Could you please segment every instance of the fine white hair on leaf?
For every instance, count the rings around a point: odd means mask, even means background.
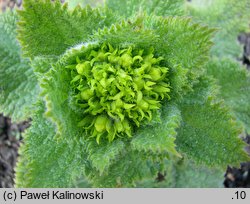
[[[92,41],[94,42],[85,42],[78,44],[74,46],[70,49],[71,51],[71,49],[80,50],[85,47],[85,48],[89,46],[90,45],[98,45],[98,42],[96,41]]]

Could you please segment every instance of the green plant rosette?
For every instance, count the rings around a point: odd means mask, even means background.
[[[233,112],[220,94],[220,87],[224,85],[216,82],[213,69],[207,74],[210,49],[212,45],[213,29],[195,22],[186,17],[172,16],[180,11],[182,7],[169,12],[167,17],[159,17],[152,13],[135,12],[125,17],[105,7],[96,9],[78,7],[69,12],[66,5],[62,5],[58,2],[25,0],[23,10],[19,11],[18,37],[24,55],[29,58],[33,72],[38,80],[40,94],[37,101],[32,107],[32,125],[25,135],[24,143],[20,149],[20,157],[16,170],[16,187],[68,187],[74,185],[75,181],[83,176],[92,186],[103,187],[128,187],[135,186],[137,181],[147,178],[152,178],[166,169],[173,169],[178,160],[186,158],[195,162],[195,165],[205,165],[212,167],[224,168],[229,164],[236,165],[249,159],[243,149],[244,143],[237,137],[243,130],[239,120],[235,120]],[[240,72],[240,66],[235,64],[235,72]],[[134,2],[139,8],[140,2]],[[180,6],[180,1],[173,6]],[[225,65],[218,63],[218,67]],[[112,5],[110,0],[107,5]]]

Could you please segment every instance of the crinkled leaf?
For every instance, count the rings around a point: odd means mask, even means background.
[[[91,163],[92,167],[96,168],[99,172],[100,175],[102,175],[107,168],[115,161],[120,153],[124,150],[125,146],[125,145],[121,140],[117,140],[111,143],[104,144],[100,145],[97,144],[95,140],[94,141],[90,141],[89,145],[88,143],[87,152],[89,153],[89,157],[88,158]]]
[[[220,96],[224,99],[226,104],[233,110],[237,119],[243,123],[247,131],[250,133],[250,102],[249,104],[250,98],[250,76],[249,72],[246,68],[241,66],[238,62],[235,62],[229,59],[220,60],[214,59],[209,62],[206,67],[208,71],[208,74],[212,75],[217,81],[220,86]]]
[[[218,188],[223,187],[224,169],[223,170],[214,168],[210,168],[206,166],[202,166],[194,164],[192,161],[188,160],[183,162],[175,164],[175,176],[176,182],[174,187],[179,188]]]
[[[158,172],[157,176],[156,176],[149,178],[145,178],[142,180],[136,182],[136,187],[139,188],[171,188],[175,187],[176,179],[176,171],[173,160],[175,159],[171,158],[171,160],[166,160],[165,163],[164,168],[160,169],[162,170]]]
[[[43,104],[37,103],[38,110],[33,117],[32,126],[29,128],[24,137],[24,142],[19,151],[20,155],[16,170],[16,180],[15,178],[16,187],[29,187],[27,188],[36,187],[51,187],[68,187],[74,183],[76,178],[81,176],[84,168],[84,161],[85,155],[81,143],[74,140],[69,141],[55,139],[55,128],[52,123],[43,117],[44,109]]]
[[[242,32],[246,32],[249,30],[250,16],[250,7],[249,0],[213,0],[208,1],[202,0],[193,0],[187,5],[191,15],[196,19],[213,27],[219,28],[214,40],[214,45],[212,49],[212,54],[220,57],[225,55],[228,56],[239,57],[242,52],[242,47],[237,40],[238,35]]]
[[[110,8],[115,12],[116,12],[120,15],[125,17],[129,17],[138,12],[146,12],[149,14],[154,14],[160,16],[176,16],[183,15],[184,11],[184,0],[174,0],[176,1],[170,0],[161,1],[159,0],[150,0],[152,1],[146,0],[108,0],[104,3]]]
[[[19,29],[19,38],[25,55],[31,57],[47,55],[53,55],[57,56],[63,53],[66,49],[82,42],[87,42],[93,31],[106,25],[110,25],[115,18],[113,18],[110,12],[102,14],[98,9],[92,9],[89,7],[82,9],[81,7],[77,7],[72,11],[68,11],[66,3],[63,7],[59,1],[53,2],[46,0],[37,1],[33,0],[25,0],[23,5],[24,9],[18,12],[20,16]]]
[[[190,88],[190,84],[194,84],[197,80],[196,79],[202,74],[203,70],[203,65],[207,62],[210,49],[212,45],[211,38],[215,30],[199,24],[193,23],[190,19],[182,17],[170,17],[168,18],[164,18],[152,19],[151,26],[155,31],[161,40],[157,46],[159,54],[165,55],[165,58],[168,59],[168,63],[173,67],[172,71],[174,76],[170,78],[172,79],[171,84],[175,87],[174,92],[176,91],[179,95],[184,95],[177,92],[182,84],[183,88]]]
[[[223,186],[222,182],[224,175],[224,170],[221,170],[204,166],[199,166],[195,165],[192,161],[188,160],[181,159],[180,161],[167,161],[166,167],[157,177],[149,179],[145,179],[137,183],[137,187],[160,188],[218,188]]]
[[[32,104],[36,99],[37,95],[39,91],[36,78],[31,67],[30,68],[29,61],[26,59],[21,57],[20,47],[16,39],[16,29],[17,15],[13,12],[9,11],[5,13],[0,15],[0,40],[1,38],[0,47],[0,111],[9,116],[15,121],[19,121],[27,119],[32,109]]]
[[[176,128],[178,128],[181,119],[180,112],[176,106],[172,104],[170,105],[166,105],[162,109],[161,118],[161,122],[154,124],[143,127],[145,128],[140,128],[135,134],[133,139],[131,141],[132,148],[139,151],[145,152],[150,152],[154,154],[169,154],[169,153],[173,154],[178,155],[177,151],[175,149],[175,143],[174,143],[177,132],[176,133]]]
[[[213,89],[208,89],[212,82],[203,78],[194,90],[194,92],[185,98],[180,107],[182,114],[182,123],[177,136],[176,142],[178,151],[187,155],[188,158],[194,160],[198,163],[205,164],[212,166],[226,167],[228,165],[237,165],[241,162],[249,160],[249,158],[244,150],[243,150],[245,143],[238,137],[242,130],[234,120],[228,110],[222,102],[217,102],[213,100]]]
[[[123,20],[123,21],[113,24],[110,28],[106,27],[103,29],[99,29],[94,35],[94,36],[93,40],[99,42],[101,43],[99,44],[108,43],[112,45],[112,46],[116,46],[125,47],[129,45],[133,45],[139,47],[148,48],[153,47],[159,43],[159,38],[155,32],[151,29],[150,25],[145,25],[146,20],[151,20],[147,17],[143,16],[139,16],[132,20],[132,22]]]
[[[78,132],[80,129],[77,124],[81,121],[81,114],[76,112],[71,109],[70,105],[70,89],[69,85],[71,80],[69,74],[65,69],[65,67],[61,67],[57,65],[54,65],[49,72],[45,74],[41,81],[42,92],[42,96],[45,98],[47,110],[46,108],[46,116],[52,119],[57,126],[57,131],[56,133],[58,137],[62,137],[70,142],[75,137],[74,133]],[[82,137],[86,136],[82,128],[81,133]]]
[[[191,19],[183,17],[179,17],[155,18],[153,17],[152,21],[147,23],[154,29],[160,40],[156,46],[159,50],[159,53],[165,54],[167,59],[174,64],[181,64],[185,68],[191,69],[196,69],[201,67],[205,64],[208,59],[209,51],[212,45],[211,38],[215,30],[199,24],[195,23],[191,21]]]
[[[35,74],[37,75],[38,79],[42,78],[44,74],[50,70],[52,64],[55,63],[58,59],[58,57],[54,57],[50,56],[51,57],[45,56],[47,57],[42,57],[38,56],[40,57],[35,57],[31,62],[31,67],[32,65]]]
[[[158,171],[162,169],[161,161],[153,160],[149,160],[149,155],[141,152],[133,151],[131,149],[128,145],[126,151],[119,155],[116,162],[111,165],[106,173],[99,175],[94,169],[90,169],[86,171],[88,178],[91,182],[94,187],[120,187],[124,186],[129,187],[135,186],[135,181],[142,180],[140,179],[145,178],[155,177]]]

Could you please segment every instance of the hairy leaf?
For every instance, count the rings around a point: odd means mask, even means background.
[[[208,71],[208,74],[212,75],[217,81],[220,86],[220,95],[225,101],[225,102],[233,111],[238,120],[243,123],[247,131],[250,133],[250,102],[249,104],[250,98],[250,76],[249,72],[246,68],[241,66],[238,62],[235,62],[229,59],[217,60],[219,59],[213,59],[208,63],[206,67]]]
[[[77,7],[72,11],[67,11],[67,4],[63,5],[58,1],[54,3],[47,0],[35,1],[37,0],[26,0],[23,5],[24,9],[18,12],[20,16],[19,29],[19,37],[25,55],[31,57],[48,55],[57,56],[63,53],[66,49],[82,42],[88,41],[90,36],[93,32],[93,31],[106,25],[111,25],[113,16],[112,18],[111,11],[103,14],[97,9],[91,9],[91,7],[87,7],[83,9],[81,7]]]
[[[156,161],[158,160],[149,160],[149,155],[144,153],[131,150],[131,148],[127,146],[125,151],[118,157],[116,162],[115,162],[109,167],[108,171],[101,175],[94,170],[87,170],[87,174],[88,178],[91,182],[94,187],[123,187],[121,186],[131,187],[135,186],[135,181],[142,180],[140,179],[145,178],[155,177],[158,171],[162,170],[162,165],[160,164],[162,160]]]
[[[176,181],[176,170],[174,164],[174,158],[170,158],[172,159],[170,160],[165,161],[165,163],[164,168],[163,168],[158,172],[156,176],[149,178],[145,178],[141,180],[136,182],[136,187],[139,188],[171,188],[175,187]]]
[[[150,152],[154,154],[158,154],[171,153],[177,155],[179,155],[178,154],[175,149],[175,145],[174,143],[176,135],[177,134],[176,129],[179,125],[181,119],[180,112],[176,107],[175,105],[164,105],[166,106],[162,108],[161,118],[160,122],[157,124],[154,123],[146,128],[139,129],[135,134],[135,135],[131,142],[132,148],[139,151],[145,152]]]
[[[20,47],[16,39],[16,27],[17,17],[16,13],[9,11],[5,13],[0,15],[0,40],[1,38],[0,47],[0,111],[9,116],[15,121],[19,121],[27,119],[32,109],[32,103],[35,102],[39,90],[37,85],[37,81],[32,69],[29,64],[29,61],[26,59],[21,57]]]
[[[213,100],[214,95],[213,94],[214,90],[207,87],[211,86],[211,80],[203,78],[199,84],[198,83],[193,93],[186,97],[180,107],[182,114],[182,123],[177,136],[176,142],[178,151],[187,155],[187,157],[194,160],[198,163],[214,166],[225,167],[230,164],[237,165],[241,162],[249,160],[249,158],[244,150],[243,151],[244,144],[240,138],[238,137],[242,130],[233,119],[227,108],[220,102]]]
[[[58,57],[51,57],[53,56],[49,57],[42,57],[38,56],[40,57],[35,57],[31,62],[31,67],[32,65],[35,74],[37,75],[38,79],[44,78],[43,77],[43,75],[50,70],[52,64],[55,63],[58,59]]]
[[[146,12],[149,14],[154,14],[160,16],[176,16],[183,15],[184,11],[184,0],[174,0],[176,1],[171,0],[167,0],[163,1],[159,0],[150,0],[152,1],[146,0],[126,0],[128,1],[120,0],[106,0],[106,5],[110,8],[115,12],[116,12],[120,15],[125,17],[129,17],[138,12]]]
[[[160,54],[165,55],[166,59],[168,59],[169,66],[174,68],[170,71],[172,71],[173,76],[170,76],[171,83],[175,87],[172,93],[176,100],[180,95],[181,97],[184,95],[183,90],[190,90],[193,84],[197,83],[197,79],[203,72],[203,65],[207,62],[209,55],[209,49],[211,48],[212,44],[210,39],[214,31],[213,29],[194,23],[188,18],[180,17],[154,18],[147,22],[151,28],[155,30],[157,35],[160,39],[159,43],[156,46]]]
[[[104,144],[100,145],[97,144],[95,140],[93,141],[94,140],[90,141],[87,148],[87,152],[89,153],[89,157],[88,158],[92,165],[92,167],[96,168],[99,172],[100,175],[102,175],[107,168],[115,161],[117,160],[119,154],[124,151],[125,146],[124,142],[120,141],[122,140],[117,140],[111,143]]]
[[[215,55],[219,57],[224,56],[228,56],[239,57],[242,52],[242,46],[237,42],[237,38],[240,33],[249,31],[250,15],[250,5],[248,0],[240,0],[242,1],[234,0],[212,0],[208,1],[202,0],[192,0],[188,5],[188,9],[193,17],[199,21],[206,23],[211,26],[219,29],[214,39],[214,45],[211,52]]]
[[[166,53],[166,57],[174,64],[181,64],[184,68],[195,69],[202,67],[208,59],[209,51],[212,45],[211,38],[215,30],[193,22],[189,18],[181,17],[168,17],[164,18],[153,19],[152,22],[148,22],[152,24],[151,26],[155,31],[155,32],[161,40],[157,46],[157,47],[161,53]]]
[[[221,170],[222,169],[210,168],[206,166],[202,166],[194,164],[192,161],[188,160],[181,163],[176,163],[175,166],[175,171],[176,169],[175,176],[176,182],[174,187],[179,188],[218,188],[223,187],[223,183],[224,173],[225,169]]]
[[[85,155],[81,143],[75,140],[71,140],[70,142],[62,140],[57,140],[55,137],[55,126],[43,116],[44,110],[44,105],[40,102],[37,103],[38,111],[33,116],[32,126],[29,128],[24,137],[24,142],[19,151],[20,155],[16,170],[16,180],[15,178],[16,187],[45,187],[68,187],[75,183],[76,178],[81,176],[84,169],[84,161]]]
[[[152,187],[157,188],[218,188],[224,186],[222,185],[224,170],[221,170],[204,166],[199,166],[195,165],[191,160],[182,159],[178,161],[167,161],[166,167],[161,173],[157,175],[157,178],[145,179],[137,183],[137,187],[152,188]]]
[[[54,65],[41,81],[41,86],[43,90],[41,95],[45,98],[47,107],[46,112],[46,116],[50,118],[55,122],[57,126],[57,131],[56,133],[58,137],[63,135],[64,139],[69,141],[74,140],[75,136],[74,133],[78,132],[79,130],[78,124],[81,119],[80,114],[72,110],[69,105],[70,101],[69,95],[70,97],[69,83],[70,85],[70,77],[67,72],[64,72],[64,67],[56,66]],[[82,129],[81,133],[84,138],[85,134]]]

